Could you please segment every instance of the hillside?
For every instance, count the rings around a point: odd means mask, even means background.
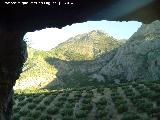
[[[65,42],[61,44],[54,49],[45,53],[41,51],[36,51],[32,52],[37,55],[32,59],[28,58],[28,64],[32,64],[35,62],[39,61],[40,64],[37,63],[32,69],[25,71],[20,79],[28,81],[29,79],[28,75],[32,73],[31,78],[35,76],[33,73],[40,76],[32,80],[37,82],[38,83],[44,75],[44,79],[41,81],[46,81],[47,77],[48,79],[45,85],[40,83],[41,88],[42,87],[52,88],[56,86],[67,87],[76,87],[80,86],[91,85],[115,83],[117,84],[129,81],[150,80],[160,80],[160,21],[157,20],[150,24],[144,24],[132,35],[130,39],[123,43],[118,41],[104,33],[100,31],[93,31],[71,38]],[[49,70],[49,72],[45,71]]]
[[[49,52],[52,54],[52,52],[54,57],[56,55],[59,59],[64,60],[70,61],[71,60],[79,61],[84,60],[92,60],[100,56],[105,53],[110,51],[115,48],[119,46],[121,43],[111,36],[110,36],[102,31],[98,30],[94,30],[88,33],[81,34],[71,38],[64,42],[58,45],[58,46]]]
[[[61,81],[63,81],[69,85],[75,86],[78,84],[83,86],[85,84],[95,84],[95,85],[101,82],[104,84],[112,83],[116,83],[117,84],[129,81],[151,80],[160,80],[160,21],[156,20],[158,21],[155,21],[150,24],[144,24],[132,35],[130,39],[123,44],[108,52],[102,55],[98,58],[94,60],[90,61],[87,61],[79,62],[71,66],[67,67],[68,68],[73,68],[75,69],[70,69],[66,71],[63,68],[63,75],[59,73],[59,77]],[[57,70],[62,71],[61,67]],[[65,61],[57,60],[60,62],[64,62]],[[99,81],[98,83],[96,82]]]
[[[160,120],[160,83],[155,81],[153,82],[149,82],[129,83],[116,86],[115,85],[107,86],[100,86],[92,87],[94,86],[71,89],[67,89],[50,91],[46,90],[32,91],[20,91],[15,93],[14,97],[13,116],[13,120]]]
[[[16,86],[15,84],[14,88],[19,89],[24,89],[29,87],[34,88],[40,88],[47,85],[50,82],[56,77],[55,74],[57,73],[57,69],[53,66],[49,64],[45,61],[45,57],[49,56],[48,55],[47,52],[38,50],[29,47],[27,48],[28,52],[28,58],[25,64],[24,63],[23,71],[20,76],[20,77],[16,82]]]
[[[66,82],[71,79],[73,80],[73,86],[76,78],[77,81],[81,78],[82,78],[86,79],[79,81],[79,83],[83,83],[81,81],[85,84],[85,80],[87,81],[88,81],[88,77],[86,75],[76,74],[74,73],[78,73],[78,71],[82,70],[89,71],[93,69],[93,68],[89,67],[92,69],[85,68],[90,64],[88,63],[94,64],[95,68],[101,68],[102,66],[101,59],[98,64],[96,59],[100,58],[103,54],[105,54],[123,44],[112,37],[108,36],[107,34],[103,32],[98,30],[95,30],[88,33],[78,35],[69,39],[66,42],[62,43],[55,48],[47,52],[34,49],[30,47],[28,47],[28,54],[29,56],[27,61],[24,66],[23,71],[19,79],[16,84],[15,89],[35,88],[39,88],[47,86],[50,83],[54,83],[49,86],[58,85],[63,85],[65,81]],[[94,63],[95,59],[97,64]],[[68,75],[70,76],[65,76]]]

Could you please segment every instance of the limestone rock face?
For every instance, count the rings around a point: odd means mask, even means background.
[[[112,59],[100,70],[100,74],[104,75],[106,78],[110,79],[114,79],[116,78],[121,79],[132,80],[145,79],[156,80],[160,79],[160,21],[156,20],[158,21],[155,21],[150,24],[144,24],[139,28],[137,32],[133,34],[129,40],[123,46],[119,47],[116,53]]]

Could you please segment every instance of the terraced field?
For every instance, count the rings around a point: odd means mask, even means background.
[[[13,116],[13,120],[160,120],[160,83],[154,82],[150,83],[141,83],[123,84],[114,86],[102,87],[87,87],[70,89],[66,89],[54,91],[41,90],[36,92],[31,91],[27,92],[15,93],[14,98],[14,105],[13,109],[14,113]]]

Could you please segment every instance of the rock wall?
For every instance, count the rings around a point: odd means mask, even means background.
[[[91,78],[96,79],[99,81],[110,80],[129,80],[127,81],[136,80],[160,80],[160,21],[158,20],[148,24],[142,24],[142,25],[130,38],[127,42],[114,49],[110,51],[104,55],[100,56],[98,59],[91,61],[86,61],[78,64],[78,63],[72,66],[69,67],[72,68],[76,68],[72,70],[67,70],[63,73],[65,74],[66,72],[69,76],[68,71],[73,72],[77,71],[87,75]],[[66,68],[68,67],[63,67]]]
[[[21,73],[23,64],[27,57],[26,45],[24,41],[23,40],[23,33],[19,31],[15,31],[5,30],[1,28],[0,39],[1,39],[0,42],[0,120],[10,120],[12,116],[12,103],[13,87],[15,84],[17,78],[18,80],[20,73]]]
[[[117,79],[117,78],[122,80],[126,79],[127,80],[135,80],[142,79],[149,80],[147,79],[154,80],[159,80],[160,78],[160,21],[156,20],[158,21],[155,21],[150,24],[144,24],[139,28],[137,32],[133,34],[126,44],[118,48],[117,52],[111,60],[103,67],[102,68],[99,73],[109,79]]]

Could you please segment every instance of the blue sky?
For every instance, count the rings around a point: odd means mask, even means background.
[[[63,42],[71,37],[75,36],[78,34],[80,34],[92,31],[93,30],[102,30],[115,38],[120,39],[128,39],[133,33],[137,31],[137,30],[142,24],[142,23],[134,21],[127,22],[123,21],[125,22],[106,21],[105,20],[101,21],[90,21],[82,23],[77,23],[70,26],[66,26],[61,29],[55,28],[48,28],[40,30],[41,31],[29,32],[27,33],[24,38],[28,38],[27,41],[29,41],[29,42],[33,48],[44,50],[49,50],[52,48],[53,48],[58,45],[58,44]]]

